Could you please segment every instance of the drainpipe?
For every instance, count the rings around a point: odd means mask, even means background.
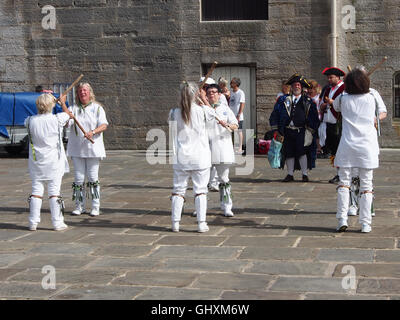
[[[330,34],[331,42],[331,66],[336,68],[337,64],[337,37],[338,39],[337,30],[337,9],[336,0],[331,0],[331,36]]]

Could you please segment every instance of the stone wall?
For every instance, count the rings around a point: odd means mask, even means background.
[[[176,105],[178,84],[184,79],[197,81],[204,65],[216,60],[222,64],[253,65],[256,69],[257,134],[261,138],[269,128],[268,121],[281,81],[297,71],[324,84],[326,79],[321,74],[322,69],[330,64],[330,0],[269,0],[269,21],[241,22],[200,22],[200,0],[3,0],[0,4],[0,84],[2,91],[33,91],[36,85],[50,86],[57,82],[70,82],[83,72],[85,81],[92,83],[98,100],[104,104],[110,124],[105,136],[106,149],[145,149],[153,142],[146,142],[146,134],[152,128],[160,128],[168,132],[166,121],[169,109]],[[399,45],[399,10],[395,0],[379,1],[352,1],[338,0],[338,12],[342,4],[353,3],[357,9],[357,29],[353,33],[340,30],[338,66],[344,68],[348,64],[354,65],[362,63],[370,67],[384,55],[388,55],[391,61],[373,75],[373,86],[382,92],[388,108],[392,108],[391,83],[394,71],[400,70],[397,49]],[[43,30],[41,7],[52,4],[56,9],[57,22],[55,30]],[[385,146],[400,146],[400,142],[390,119],[383,124],[384,134],[383,141]]]
[[[388,59],[380,68],[371,75],[371,86],[379,91],[383,98],[388,110],[388,117],[381,123],[382,129],[382,135],[380,139],[381,146],[388,147],[400,147],[400,126],[399,119],[392,119],[393,111],[393,82],[394,74],[400,71],[400,9],[398,0],[386,0],[382,1],[372,0],[341,0],[337,2],[339,8],[346,5],[351,5],[355,7],[356,17],[356,25],[354,30],[350,29],[346,30],[341,27],[341,20],[339,15],[338,20],[338,29],[339,33],[338,44],[338,60],[344,68],[347,65],[353,66],[362,65],[369,71],[387,55]]]

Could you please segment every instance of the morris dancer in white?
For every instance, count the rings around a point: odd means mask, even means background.
[[[66,125],[71,116],[65,104],[66,96],[60,96],[60,102],[64,112],[53,115],[52,111],[56,101],[53,95],[49,94],[42,94],[37,98],[36,103],[38,114],[27,118],[24,123],[28,130],[29,140],[30,145],[28,162],[30,175],[32,180],[32,193],[29,199],[30,212],[29,219],[29,230],[35,231],[40,221],[40,214],[44,190],[44,184],[47,182],[50,209],[52,222],[54,230],[59,231],[67,229],[68,226],[64,223],[63,210],[63,203],[60,191],[62,179],[65,172],[69,172],[69,167],[62,141],[62,133],[64,125]]]
[[[209,191],[215,192],[219,192],[219,188],[218,177],[216,169],[214,165],[213,164],[210,170],[210,177],[209,181],[208,186]],[[215,80],[209,77],[208,77],[202,89],[205,94],[207,87],[211,84],[215,84]],[[199,85],[204,81],[205,77],[201,77],[199,81]],[[225,95],[223,98],[226,104],[227,104],[227,99],[226,101]],[[196,212],[194,212],[192,216],[196,216]],[[221,104],[223,102],[222,98],[221,100]],[[207,99],[206,98],[205,95],[203,98]],[[211,145],[211,140],[210,143]]]
[[[206,127],[206,122],[212,120],[212,117],[208,116],[206,110],[195,103],[195,98],[198,98],[199,90],[198,84],[185,82],[181,86],[179,107],[171,110],[169,114],[169,122],[172,127],[173,169],[173,189],[171,199],[171,209],[172,231],[179,232],[180,223],[183,205],[185,200],[185,195],[189,178],[191,178],[193,183],[193,191],[195,198],[195,207],[197,214],[198,228],[198,232],[208,232],[209,228],[206,221],[208,184],[211,164],[211,155]]]
[[[229,179],[229,167],[235,162],[235,158],[231,135],[231,132],[226,129],[226,126],[232,130],[238,129],[238,121],[235,115],[226,103],[220,103],[221,89],[217,84],[212,84],[207,87],[207,98],[210,105],[214,109],[219,120],[221,120],[219,123],[215,120],[209,123],[208,128],[211,144],[211,160],[213,165],[215,165],[219,179],[219,187],[221,206],[225,216],[229,217],[233,217],[232,206],[233,205],[232,200],[231,185]]]
[[[359,196],[360,198],[359,189],[360,187],[359,172],[358,168],[352,168],[352,172],[351,174],[352,180],[350,192],[350,203],[348,215],[351,216],[356,216],[358,212]],[[387,115],[387,109],[381,96],[377,90],[370,88],[370,93],[372,93],[375,99],[376,109],[376,113],[379,117],[379,121],[385,119]],[[378,137],[380,134],[378,124],[378,120],[374,123],[378,131]],[[371,216],[375,216],[373,205],[372,204],[371,211]]]
[[[375,96],[369,89],[370,81],[368,76],[365,71],[358,69],[353,69],[345,78],[346,94],[335,100],[333,106],[337,112],[341,112],[342,116],[342,135],[336,155],[335,160],[335,166],[339,167],[339,176],[340,180],[338,188],[337,213],[338,222],[337,231],[342,232],[346,230],[349,224],[347,224],[351,183],[352,168],[358,168],[360,181],[359,221],[362,226],[361,232],[366,233],[370,232],[372,220],[371,213],[371,207],[373,199],[373,170],[379,166],[379,147],[376,128],[375,130],[376,112],[377,105]],[[386,108],[381,107],[378,116],[382,120],[386,114]]]
[[[73,159],[75,180],[73,184],[73,200],[75,200],[76,208],[72,211],[72,215],[79,215],[85,212],[84,191],[84,186],[85,176],[88,178],[87,187],[92,199],[92,203],[90,216],[98,216],[100,213],[100,184],[98,178],[100,160],[106,157],[102,133],[107,129],[108,123],[104,109],[96,100],[92,88],[89,83],[80,83],[77,88],[76,100],[77,104],[73,105],[70,110],[78,121],[86,131],[86,136],[79,130],[73,120],[71,120],[72,127],[71,127],[68,140],[67,155]],[[94,139],[94,144],[90,143],[89,139]]]

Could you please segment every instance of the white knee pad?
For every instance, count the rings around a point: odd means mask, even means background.
[[[182,209],[184,204],[185,198],[179,195],[173,195],[171,198],[171,218],[172,222],[177,222],[181,220]]]
[[[201,195],[196,195],[195,200],[195,207],[197,215],[197,221],[200,222],[204,222],[206,221],[207,203],[207,195],[205,194],[199,194]]]
[[[42,203],[42,200],[43,199],[31,196],[28,199],[30,212],[29,217],[29,221],[30,225],[37,225],[39,222],[40,224],[40,215]]]
[[[219,185],[220,191],[220,195],[221,209],[223,210],[232,208],[232,196],[231,185],[228,181],[227,183],[222,183]]]
[[[348,186],[341,185],[337,187],[337,194],[338,192],[337,199],[337,209],[336,218],[339,219],[343,219],[347,220],[347,214],[349,209],[350,195],[350,187]]]
[[[372,220],[372,216],[371,215],[372,211],[373,195],[372,191],[369,191],[365,192],[361,192],[360,196],[359,205],[359,221],[361,224],[364,223],[371,224]]]
[[[49,200],[52,222],[54,227],[56,228],[63,224],[64,220],[63,213],[64,208],[63,201],[61,196],[56,196],[58,197],[51,197]]]

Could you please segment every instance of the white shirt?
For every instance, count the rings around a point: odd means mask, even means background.
[[[293,95],[292,96],[293,105],[296,106],[299,101],[301,97],[301,94],[297,96]],[[292,120],[289,125],[292,126],[294,126],[294,124],[293,120]]]
[[[67,113],[62,112],[55,115],[50,113],[44,114],[40,114],[29,117],[25,120],[25,126],[30,128],[29,129],[30,140],[32,141],[34,152],[33,150],[29,140],[29,155],[28,166],[30,175],[32,180],[52,180],[63,176],[65,172],[69,172],[69,167],[62,141],[62,137],[63,127],[68,121],[70,119]],[[33,151],[35,155],[36,161],[34,158]]]
[[[219,103],[222,104],[226,104],[224,105],[229,106],[228,103],[228,102],[224,94],[220,94]]]
[[[235,93],[232,89],[231,94],[231,95],[229,103],[229,106],[233,112],[235,116],[236,118],[238,114],[240,109],[240,105],[241,103],[245,103],[245,96],[244,92],[240,89],[238,89]],[[243,111],[240,116],[239,121],[243,121]]]
[[[67,148],[67,155],[73,157],[91,158],[95,157],[104,158],[106,155],[103,139],[103,133],[93,135],[94,144],[85,138],[82,132],[77,125],[75,125],[73,119],[70,122],[70,129]],[[109,125],[103,107],[97,103],[93,102],[85,108],[81,110],[76,104],[69,108],[86,132],[92,131],[103,124]]]
[[[181,109],[179,108],[172,109],[169,114],[169,121],[173,153],[173,168],[177,170],[202,170],[211,167],[211,155],[206,128],[206,121],[211,121],[211,118],[207,116],[203,108],[194,103],[191,106],[191,116],[190,123],[186,124],[182,118]]]
[[[342,167],[356,167],[360,168],[373,169],[379,167],[379,146],[378,142],[377,131],[374,125],[376,104],[374,97],[377,93],[376,90],[371,90],[371,93],[354,95],[344,94],[335,99],[333,106],[337,112],[341,112],[342,116],[342,133],[335,159],[335,166]],[[385,112],[386,107],[381,104],[381,112]]]
[[[214,118],[214,120],[207,123],[207,129],[209,137],[211,149],[211,158],[212,164],[231,164],[235,162],[234,150],[232,140],[232,134],[225,128],[217,122]],[[204,105],[206,112],[211,113],[213,117],[214,111],[219,119],[229,124],[234,124],[239,125],[236,117],[232,111],[226,104],[221,104],[214,109]]]

